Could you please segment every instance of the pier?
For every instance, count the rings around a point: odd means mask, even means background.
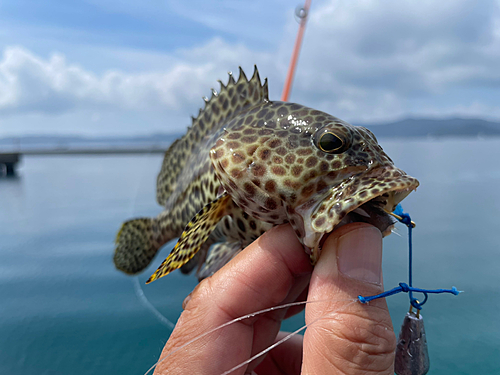
[[[139,148],[141,147],[133,148],[129,147],[125,148],[115,147],[117,148],[91,148],[83,149],[73,148],[69,149],[65,148],[51,149],[37,149],[25,150],[17,152],[0,152],[0,177],[2,174],[2,169],[5,168],[5,174],[8,176],[15,176],[16,166],[25,155],[33,156],[56,155],[89,155],[134,154],[155,154],[159,153],[163,154],[166,150],[166,148],[160,147],[147,147]]]
[[[15,173],[15,165],[19,162],[20,158],[20,154],[18,153],[4,153],[0,154],[0,169],[3,165],[5,169],[5,174],[8,176],[13,176]]]

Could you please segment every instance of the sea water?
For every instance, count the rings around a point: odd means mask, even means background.
[[[135,288],[136,280],[117,271],[112,264],[113,242],[121,221],[135,217],[156,215],[162,210],[155,202],[155,181],[163,158],[158,154],[126,156],[33,156],[23,158],[17,177],[0,179],[0,374],[40,375],[45,374],[142,374],[157,360],[171,329],[149,309]],[[500,374],[500,321],[498,317],[500,276],[500,139],[486,140],[381,140],[381,144],[398,166],[421,181],[421,186],[405,200],[403,206],[417,223],[414,233],[414,285],[423,288],[448,288],[454,285],[465,292],[457,296],[432,294],[423,309],[431,363],[431,374]],[[138,280],[147,300],[168,319],[175,322],[182,310],[182,301],[196,285],[196,278],[176,272],[152,284],[144,285],[145,281],[169,252],[174,243],[169,243]],[[398,225],[400,236],[392,235],[384,240],[384,281],[387,290],[407,279],[407,242],[406,227]],[[395,330],[399,329],[409,305],[407,295],[401,294],[388,299]],[[290,331],[303,323],[303,314],[284,322],[283,328]]]

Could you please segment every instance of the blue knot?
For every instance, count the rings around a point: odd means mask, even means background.
[[[405,213],[401,214],[403,215],[400,215],[402,219],[401,218],[400,222],[408,226],[411,225],[411,219],[409,214]]]
[[[365,304],[375,299],[387,297],[401,292],[408,293],[411,305],[418,310],[421,310],[423,305],[427,302],[429,292],[434,294],[447,293],[457,295],[461,292],[454,287],[450,289],[439,289],[431,290],[412,287],[412,222],[409,214],[404,213],[402,206],[399,203],[393,213],[402,218],[397,220],[408,226],[409,248],[409,280],[408,284],[403,282],[399,283],[399,286],[374,296],[364,297],[360,295],[358,299],[361,303]],[[413,297],[413,292],[421,293],[425,296],[422,302]]]
[[[358,298],[359,301],[364,304],[379,298],[383,298],[402,292],[410,294],[410,304],[417,309],[420,310],[426,302],[428,298],[429,293],[439,294],[444,293],[448,293],[456,295],[462,292],[453,287],[450,289],[438,289],[432,290],[428,289],[424,289],[412,287],[405,283],[400,283],[399,286],[392,289],[376,295],[372,296],[365,297],[360,295]],[[422,293],[424,296],[424,300],[420,302],[412,296],[412,292]]]
[[[398,204],[394,210],[393,213],[399,216],[402,216],[404,213],[403,209],[401,205],[402,204]]]
[[[399,216],[398,220],[402,223],[408,226],[410,226],[412,223],[411,218],[409,214],[404,212],[402,207],[401,204],[398,204],[393,212],[395,214]]]
[[[358,299],[362,304],[365,304],[369,302],[366,298],[360,295],[359,294]]]
[[[408,285],[408,284],[402,282],[398,284],[400,285],[399,286],[401,287],[401,291],[407,293],[409,292],[410,288]]]

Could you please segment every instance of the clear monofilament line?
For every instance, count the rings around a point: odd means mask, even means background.
[[[316,319],[309,323],[304,325],[298,329],[291,333],[267,348],[256,354],[247,360],[234,367],[227,371],[226,371],[220,375],[227,375],[236,370],[248,364],[259,357],[267,353],[273,349],[308,327],[322,319],[328,318],[328,314]],[[345,309],[353,304],[357,302],[357,300],[350,300],[352,303],[345,306],[344,309]],[[342,309],[335,312],[335,314],[339,314],[343,309]],[[315,302],[314,300],[309,302]]]
[[[144,375],[148,375],[152,370],[166,359],[172,355],[198,340],[218,330],[248,318],[275,310],[297,306],[304,304],[312,303],[331,302],[355,302],[358,300],[348,299],[339,299],[335,300],[329,299],[322,300],[304,301],[288,303],[283,305],[277,306],[272,307],[261,310],[239,317],[213,328],[202,334],[201,334],[187,342],[158,360]]]
[[[172,331],[175,326],[176,325],[167,318],[158,310],[154,306],[148,299],[143,290],[140,284],[137,276],[135,276],[132,281],[134,287],[134,291],[138,299],[145,308],[153,313],[160,323],[166,326]],[[137,180],[137,182],[134,197],[131,203],[130,212],[130,217],[133,217],[135,213],[137,204],[137,199],[139,195],[140,187],[143,180],[144,182],[144,178],[145,169],[142,169],[141,174]],[[152,153],[149,153],[148,156],[151,157]]]
[[[169,328],[171,331],[175,328],[175,324],[165,317],[161,312],[157,310],[151,302],[147,299],[141,286],[139,280],[137,276],[133,277],[134,290],[137,297],[144,307],[152,312],[162,324]]]

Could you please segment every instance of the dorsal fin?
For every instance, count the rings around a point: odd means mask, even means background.
[[[200,109],[197,118],[192,117],[192,124],[183,137],[175,141],[166,152],[160,172],[157,179],[157,202],[164,207],[168,198],[175,189],[176,182],[186,163],[195,148],[206,135],[213,134],[244,109],[269,100],[267,78],[262,85],[257,67],[255,66],[252,78],[248,80],[240,66],[239,71],[239,77],[236,82],[230,72],[227,86],[220,81],[221,88],[218,94],[213,89],[211,98],[207,100],[204,109]]]

